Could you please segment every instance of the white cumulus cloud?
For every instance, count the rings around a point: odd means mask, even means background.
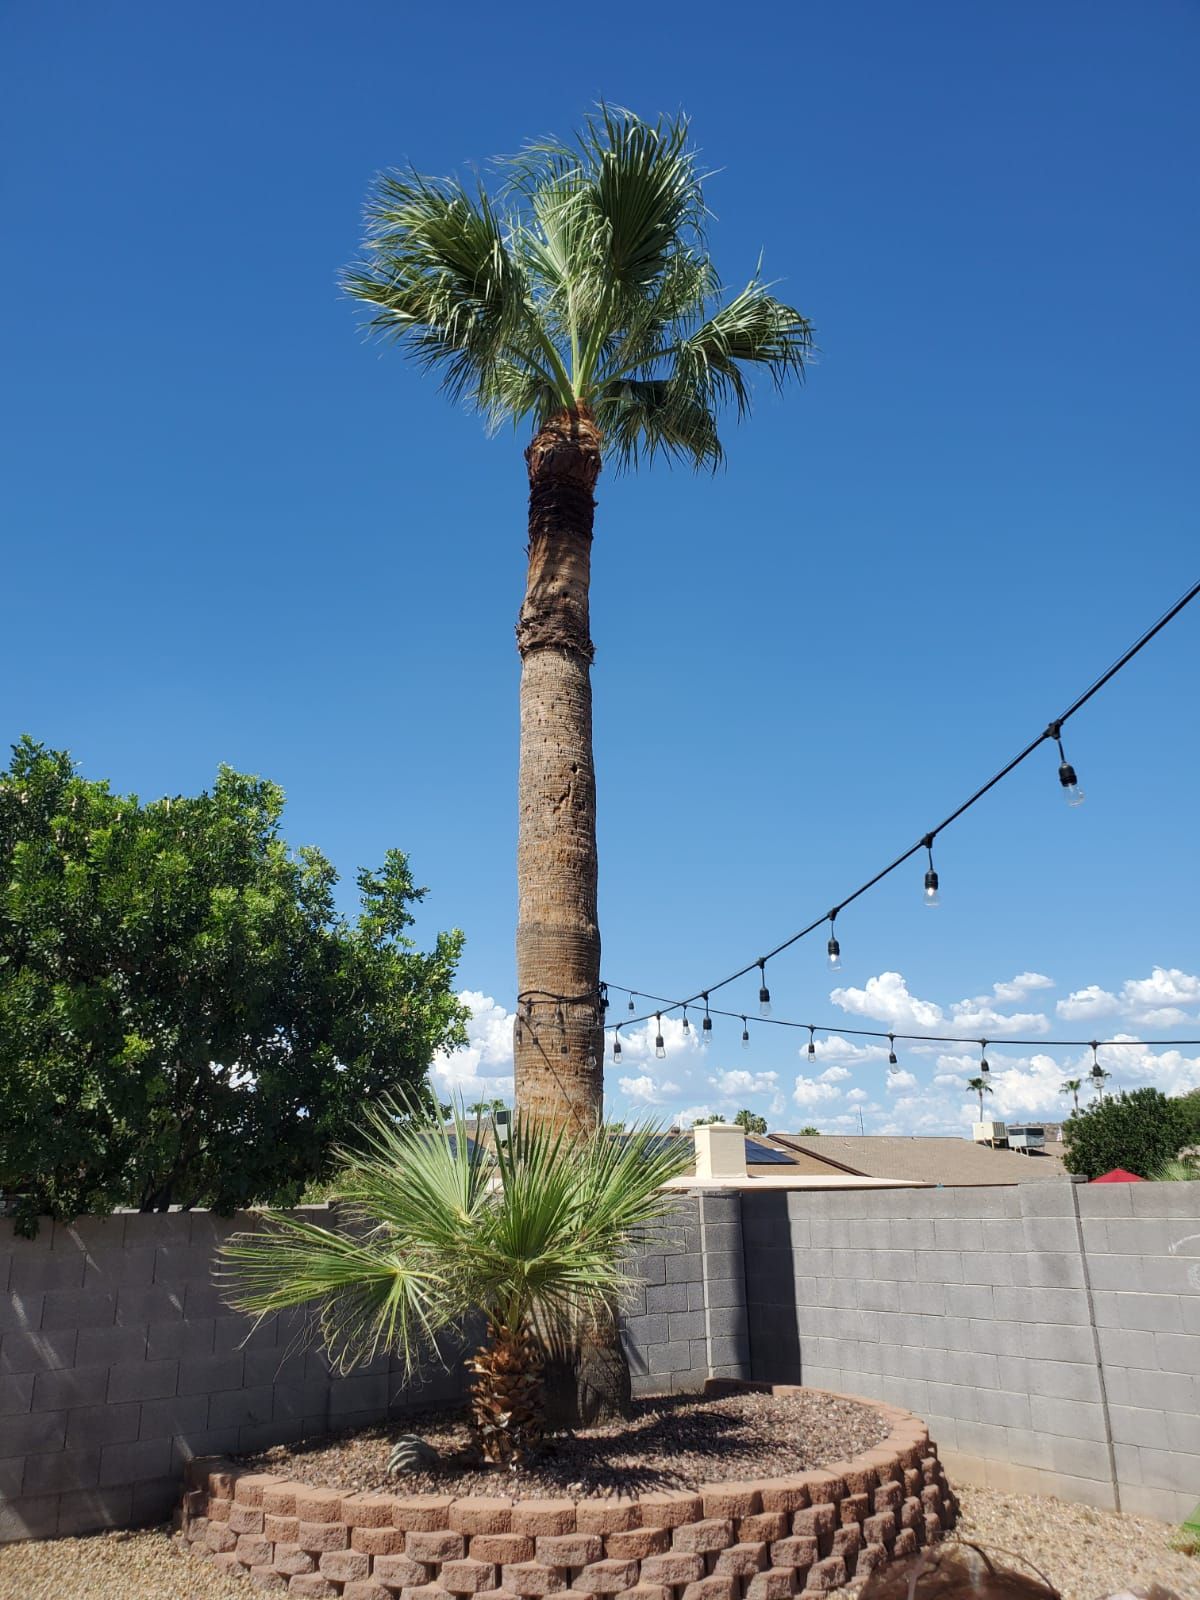
[[[1023,972],[1010,980],[994,983],[992,987],[996,1000],[1005,1004],[1011,1004],[1025,998],[1030,992],[1055,987],[1054,980],[1044,975],[1033,972]]]
[[[851,1074],[848,1069],[840,1065],[834,1065],[827,1068],[818,1075],[820,1082],[835,1083],[851,1078]]]
[[[1121,993],[1121,1006],[1133,1020],[1159,1026],[1168,1026],[1187,1019],[1184,1007],[1200,1004],[1200,976],[1189,974],[1180,969],[1155,966],[1149,978],[1125,981]]]
[[[461,1099],[465,1102],[496,1098],[511,1099],[513,1092],[513,1016],[492,997],[476,991],[462,991],[457,998],[472,1012],[467,1027],[468,1042],[463,1048],[453,1051],[438,1051],[430,1065],[430,1076],[435,1092],[446,1099]]]
[[[883,1021],[897,1028],[929,1028],[941,1023],[944,1015],[942,1008],[934,1003],[918,999],[910,994],[903,976],[898,972],[887,971],[868,979],[864,988],[838,988],[831,991],[830,1000],[846,1011]]]
[[[679,1085],[670,1081],[657,1082],[647,1074],[636,1077],[621,1077],[618,1081],[621,1092],[630,1099],[642,1104],[651,1105],[661,1105],[665,1097],[679,1092]]]
[[[802,1107],[809,1107],[838,1099],[841,1092],[831,1084],[801,1075],[797,1077],[792,1097],[796,1105]]]
[[[755,1073],[739,1069],[734,1069],[719,1073],[708,1081],[725,1097],[733,1097],[767,1093],[775,1090],[778,1082],[778,1073],[774,1071]]]
[[[1069,994],[1065,999],[1058,1001],[1056,1008],[1058,1015],[1067,1020],[1086,1020],[1116,1012],[1119,1008],[1119,1003],[1115,995],[1094,984]]]
[[[886,1078],[886,1088],[889,1093],[898,1093],[903,1090],[913,1089],[917,1086],[918,1080],[915,1075],[903,1068],[898,1068],[888,1074]]]

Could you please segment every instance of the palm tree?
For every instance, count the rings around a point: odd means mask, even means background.
[[[767,1132],[767,1119],[747,1108],[740,1109],[734,1119],[734,1123],[750,1134],[759,1134]]]
[[[989,1082],[980,1075],[967,1080],[966,1091],[977,1093],[979,1098],[979,1109],[980,1121],[983,1122],[983,1094],[993,1094],[993,1089]]]
[[[651,123],[602,105],[569,145],[540,141],[500,165],[504,180],[495,193],[408,171],[380,175],[369,198],[363,259],[343,275],[348,292],[374,309],[370,330],[397,341],[423,367],[438,373],[451,398],[469,400],[492,426],[529,419],[535,433],[525,453],[529,488],[527,587],[516,630],[521,659],[518,866],[516,1097],[524,1111],[588,1131],[602,1115],[603,1043],[590,669],[589,587],[595,486],[604,459],[628,469],[661,455],[712,469],[723,459],[717,415],[728,404],[741,416],[750,409],[749,371],[760,368],[778,384],[802,375],[812,339],[809,321],[776,298],[756,273],[740,292],[726,295],[707,249],[701,177],[683,116]]]
[[[348,1229],[339,1233],[285,1213],[266,1213],[264,1230],[234,1235],[223,1248],[222,1275],[230,1305],[259,1318],[315,1302],[319,1334],[336,1368],[346,1371],[386,1351],[397,1354],[409,1378],[437,1354],[436,1340],[477,1308],[486,1314],[487,1340],[471,1359],[473,1431],[485,1461],[500,1464],[519,1461],[537,1448],[545,1426],[544,1351],[548,1343],[615,1314],[629,1281],[625,1261],[634,1240],[668,1216],[675,1202],[662,1185],[689,1168],[691,1141],[666,1139],[650,1124],[623,1135],[570,1143],[544,1121],[521,1114],[491,1157],[467,1138],[463,1112],[456,1109],[451,1129],[416,1102],[369,1109],[363,1152],[338,1151],[337,1187]]]
[[[1074,1111],[1077,1115],[1079,1110],[1078,1093],[1082,1086],[1082,1080],[1077,1078],[1069,1078],[1061,1085],[1060,1093],[1071,1093],[1073,1100]]]

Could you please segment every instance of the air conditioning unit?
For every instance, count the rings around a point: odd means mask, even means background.
[[[1001,1122],[989,1121],[983,1121],[972,1124],[972,1136],[975,1142],[996,1147],[1006,1147],[1008,1142],[1006,1123]]]
[[[1043,1150],[1046,1142],[1043,1126],[1025,1125],[1013,1125],[1008,1130],[1008,1147],[1026,1153]]]

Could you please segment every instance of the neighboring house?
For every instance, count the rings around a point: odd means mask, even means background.
[[[873,1178],[914,1181],[930,1186],[963,1186],[1006,1185],[1064,1178],[1060,1143],[1048,1144],[1044,1150],[1025,1154],[1013,1150],[984,1146],[956,1136],[801,1135],[774,1133],[759,1141],[790,1155],[797,1171],[812,1175],[839,1173]]]

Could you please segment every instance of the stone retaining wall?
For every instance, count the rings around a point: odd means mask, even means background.
[[[812,1600],[940,1537],[954,1523],[957,1507],[926,1429],[916,1417],[895,1408],[878,1407],[892,1427],[885,1443],[849,1461],[789,1477],[703,1485],[697,1492],[673,1491],[617,1497],[512,1500],[508,1497],[342,1493],[243,1469],[225,1460],[193,1461],[178,1520],[180,1537],[195,1552],[263,1587],[311,1597],[341,1596],[348,1600],[452,1600],[533,1600],[562,1591],[637,1600]]]

